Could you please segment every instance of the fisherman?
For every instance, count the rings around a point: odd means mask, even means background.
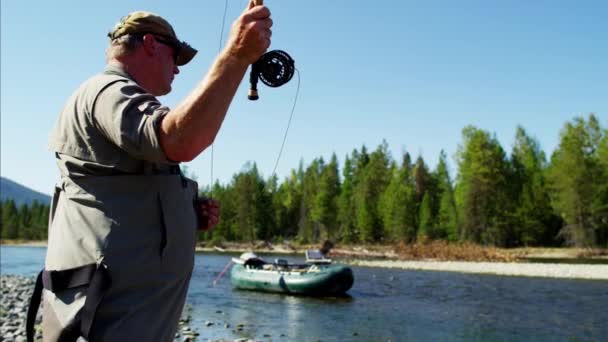
[[[217,57],[206,76],[179,105],[172,109],[162,105],[157,98],[170,92],[173,79],[198,51],[178,38],[172,26],[163,18],[150,12],[138,11],[124,16],[109,33],[110,42],[106,52],[107,64],[105,71],[84,82],[68,100],[51,134],[49,146],[55,154],[61,177],[53,197],[45,269],[40,273],[28,315],[28,339],[32,341],[35,316],[43,292],[43,341],[74,341],[79,338],[91,341],[172,341],[182,312],[194,262],[195,233],[197,228],[207,230],[218,223],[220,206],[214,200],[197,199],[198,185],[180,173],[179,163],[192,160],[213,143],[236,91],[249,65],[257,61],[270,45],[272,21],[267,7],[251,2],[233,25],[227,44]]]

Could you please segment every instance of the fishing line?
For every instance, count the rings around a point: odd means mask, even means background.
[[[297,76],[297,86],[293,104],[285,132],[283,138],[281,146],[273,170],[271,178],[275,176],[277,167],[284,148],[284,147],[288,133],[293,116],[298,98],[300,86],[300,73],[298,69],[294,68],[295,72]]]
[[[225,24],[228,6],[228,0],[225,0],[225,3],[223,16],[221,28],[219,37],[218,56],[221,52],[223,39],[223,35],[225,27]],[[214,142],[212,142],[211,146],[210,167],[210,184],[209,186],[211,191],[214,181],[213,172],[214,166],[213,168],[214,156]]]
[[[214,287],[215,287],[217,283],[221,278],[226,271],[227,271],[229,267],[232,263],[232,260],[230,260],[226,266],[224,268],[220,274],[216,277],[212,283]]]

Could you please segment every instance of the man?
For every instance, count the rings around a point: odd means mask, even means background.
[[[272,20],[268,8],[250,3],[241,16],[234,22],[228,42],[201,83],[173,110],[162,106],[155,97],[171,92],[171,84],[179,68],[194,57],[196,50],[178,39],[171,25],[158,15],[140,11],[124,16],[110,33],[106,71],[84,82],[67,102],[51,135],[49,146],[56,154],[61,176],[53,200],[45,269],[39,276],[28,316],[28,339],[32,339],[33,318],[40,299],[40,292],[44,293],[43,314],[43,340],[48,341],[88,340],[93,341],[172,341],[184,303],[193,265],[196,228],[209,229],[218,223],[219,208],[217,202],[197,199],[197,184],[180,173],[178,163],[192,160],[213,142],[235,93],[249,65],[255,62],[270,45]]]

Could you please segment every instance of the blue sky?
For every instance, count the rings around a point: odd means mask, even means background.
[[[461,141],[461,128],[470,124],[495,133],[505,150],[511,150],[517,125],[522,125],[549,156],[558,143],[560,128],[576,116],[595,112],[603,127],[608,127],[608,1],[424,1],[266,0],[274,19],[272,49],[286,50],[295,60],[301,79],[299,99],[277,174],[282,180],[302,159],[307,166],[315,157],[329,158],[334,151],[342,165],[345,155],[364,144],[374,150],[385,138],[396,160],[406,150],[415,157],[419,154],[434,168],[441,148],[447,152],[451,166],[455,172],[454,154]],[[48,194],[58,177],[53,154],[46,149],[47,139],[58,114],[69,95],[82,81],[103,69],[108,30],[128,11],[147,10],[163,15],[173,24],[179,36],[200,50],[194,61],[181,69],[170,94],[159,100],[172,108],[201,80],[218,51],[225,0],[189,1],[21,1],[1,1],[1,175]],[[224,184],[249,161],[255,161],[265,178],[271,175],[296,91],[296,79],[281,88],[260,87],[260,100],[252,103],[246,99],[248,82],[242,82],[214,146],[214,177]],[[210,152],[205,152],[187,166],[204,186],[210,182]],[[229,26],[246,5],[246,0],[229,0],[224,42]]]

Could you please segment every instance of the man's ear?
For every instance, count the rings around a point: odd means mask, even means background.
[[[155,38],[152,34],[145,34],[142,38],[142,43],[144,50],[147,54],[151,56],[155,54],[158,48],[158,43]]]

